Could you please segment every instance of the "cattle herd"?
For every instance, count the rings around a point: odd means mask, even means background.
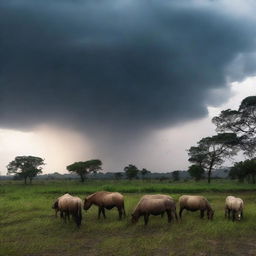
[[[119,220],[126,216],[124,204],[124,196],[117,192],[112,192],[100,191],[90,195],[84,199],[84,203],[79,197],[74,197],[67,193],[57,199],[54,203],[52,207],[55,211],[55,217],[60,211],[60,217],[65,221],[70,220],[70,216],[72,217],[78,227],[81,225],[82,217],[82,209],[87,210],[93,205],[98,206],[98,219],[102,214],[104,218],[106,218],[105,209],[109,210],[116,207],[119,215]],[[163,216],[165,212],[167,214],[168,222],[170,222],[175,218],[178,222],[178,218],[176,210],[176,204],[174,200],[171,196],[159,194],[153,195],[144,195],[137,204],[132,214],[132,223],[136,223],[142,215],[146,226],[150,215],[159,215]],[[184,195],[179,198],[179,218],[182,219],[182,214],[183,210],[194,211],[200,211],[200,217],[203,218],[205,211],[209,220],[213,220],[214,211],[206,198],[202,196],[188,195]],[[243,217],[243,212],[244,204],[242,199],[231,196],[227,196],[225,203],[225,217],[231,218],[230,214],[232,214],[232,221],[239,220]]]

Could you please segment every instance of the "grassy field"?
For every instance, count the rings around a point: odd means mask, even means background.
[[[235,181],[216,179],[218,180],[213,180],[211,184],[209,184],[205,181],[195,182],[190,180],[185,182],[184,181],[176,182],[169,181],[147,180],[144,181],[140,180],[134,180],[130,181],[124,180],[89,180],[83,183],[76,181],[63,180],[53,181],[39,181],[35,180],[31,186],[24,186],[23,181],[4,181],[0,182],[0,193],[9,193],[15,192],[21,189],[23,193],[27,188],[30,192],[31,188],[34,193],[43,194],[41,193],[50,194],[59,194],[68,191],[79,194],[85,193],[92,193],[99,190],[104,190],[113,192],[116,191],[126,193],[190,193],[213,192],[248,192],[252,191],[256,192],[256,184],[239,183]]]
[[[42,182],[32,185],[25,186],[21,184],[5,182],[0,185],[0,256],[34,256],[109,255],[136,255],[141,256],[156,255],[205,256],[214,255],[256,255],[256,185],[237,184],[237,182],[215,181],[209,187],[205,182],[197,183],[192,182],[182,183],[127,181],[95,181],[82,184],[70,181],[68,182]],[[149,225],[145,228],[142,217],[136,225],[130,224],[130,214],[141,196],[145,193],[154,193],[163,192],[172,196],[176,199],[184,193],[199,194],[206,196],[215,210],[215,216],[213,221],[199,219],[199,213],[184,212],[183,222],[168,224],[166,217],[150,217]],[[124,192],[126,208],[128,217],[121,221],[116,220],[118,215],[116,209],[106,212],[107,219],[97,220],[97,208],[93,207],[88,211],[83,213],[82,227],[78,230],[73,222],[65,224],[59,218],[54,218],[54,212],[51,208],[52,203],[56,197],[66,192],[79,196],[83,198],[87,194],[101,189]],[[231,193],[245,199],[245,218],[240,222],[233,223],[224,218],[224,198]]]

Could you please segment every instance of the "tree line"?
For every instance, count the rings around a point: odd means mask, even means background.
[[[75,174],[79,177],[81,182],[83,182],[88,178],[93,179],[97,177],[100,179],[107,179],[111,178],[116,180],[127,179],[131,180],[136,179],[148,180],[155,179],[160,181],[164,181],[168,180],[177,181],[183,180],[186,181],[192,178],[197,181],[205,179],[205,173],[202,167],[193,164],[187,171],[174,171],[167,173],[152,173],[145,168],[139,169],[134,164],[130,164],[123,168],[123,172],[116,172],[112,173],[110,172],[104,173],[105,175],[101,176],[102,172],[100,172],[102,161],[95,159],[82,162],[76,162],[67,166],[68,172]],[[14,179],[24,179],[25,185],[28,179],[31,183],[33,178],[42,173],[42,168],[34,165],[36,159],[38,164],[44,160],[37,157],[27,156],[20,156],[15,158],[8,167],[12,166],[11,171],[9,168],[9,174],[15,174]],[[237,179],[241,182],[249,182],[253,183],[255,179],[255,168],[256,162],[255,159],[252,165],[252,160],[246,160],[246,161],[237,163],[231,168],[221,169],[215,173],[215,178],[226,178]],[[44,179],[56,179],[63,179],[62,175],[58,173],[47,174]],[[68,175],[66,178],[71,179]],[[17,161],[17,165],[13,163]],[[21,161],[25,162],[22,165]]]
[[[24,183],[27,184],[28,179],[32,183],[33,178],[42,173],[42,168],[45,163],[43,158],[32,156],[17,156],[14,160],[9,163],[7,167],[8,172],[6,173],[9,175],[13,174],[20,179],[24,179]],[[91,159],[93,160],[75,162],[67,166],[66,168],[69,172],[77,174],[80,178],[81,182],[84,182],[86,179],[88,174],[95,173],[102,170],[102,161],[98,159]],[[144,168],[140,170],[134,165],[130,164],[124,168],[124,173],[129,180],[138,178],[139,173],[143,178],[151,172]],[[119,179],[123,177],[123,173],[117,171],[114,178]]]

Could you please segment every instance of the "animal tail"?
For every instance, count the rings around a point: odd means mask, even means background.
[[[77,201],[76,208],[75,220],[78,228],[79,227],[80,227],[82,219],[82,215],[81,204],[78,202]]]

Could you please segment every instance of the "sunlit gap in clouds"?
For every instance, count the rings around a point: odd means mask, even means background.
[[[7,129],[0,129],[0,151],[1,155],[0,164],[0,170],[1,174],[6,174],[6,165],[17,156],[22,155],[29,155],[38,156],[44,158],[46,164],[43,169],[43,173],[50,173],[55,172],[66,173],[66,166],[74,161],[78,161],[82,159],[86,159],[92,157],[88,140],[85,135],[80,134],[73,130],[68,130],[55,126],[49,126],[46,125],[38,127],[32,131],[27,132]]]
[[[252,76],[254,77],[249,77],[244,80],[245,81],[239,82],[234,82],[230,84],[231,88],[231,93],[232,97],[225,103],[217,107],[213,107],[209,106],[208,109],[209,114],[210,118],[211,118],[219,114],[221,110],[228,109],[238,109],[240,104],[243,99],[249,96],[256,95],[256,76]]]

